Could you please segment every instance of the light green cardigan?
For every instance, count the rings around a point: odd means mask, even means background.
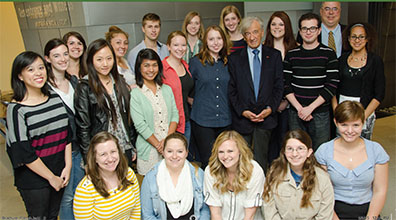
[[[138,135],[136,143],[137,155],[138,158],[147,161],[149,157],[149,153],[152,146],[149,142],[146,141],[150,136],[154,134],[154,115],[151,103],[141,91],[139,88],[134,88],[131,92],[130,111],[135,127],[137,131]],[[164,84],[161,87],[162,95],[165,101],[167,109],[168,115],[168,127],[171,122],[176,122],[177,124],[179,120],[179,116],[174,97],[173,93],[170,87]]]

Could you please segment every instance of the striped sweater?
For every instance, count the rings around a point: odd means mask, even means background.
[[[314,110],[314,113],[328,111],[328,107],[330,103],[331,98],[335,95],[337,87],[339,81],[338,76],[338,61],[335,52],[328,47],[320,43],[319,46],[311,50],[307,50],[300,46],[287,52],[283,63],[284,67],[285,88],[284,90],[286,95],[293,93],[300,104],[305,107],[312,103],[319,95],[325,99],[325,103]]]
[[[75,219],[110,219],[115,220],[140,219],[141,217],[140,192],[139,185],[135,174],[130,167],[128,171],[127,179],[131,181],[132,185],[122,191],[115,189],[109,191],[110,196],[106,199],[97,192],[92,182],[85,176],[78,185],[76,190],[73,205],[73,210]]]
[[[48,181],[32,171],[25,165],[33,162],[39,157],[43,162],[55,175],[59,176],[65,165],[64,155],[66,145],[71,141],[71,133],[69,129],[68,115],[60,97],[52,91],[48,100],[40,104],[31,106],[12,102],[7,106],[7,134],[6,139],[7,151],[14,169],[15,186],[22,189],[36,189],[45,187],[50,185]]]

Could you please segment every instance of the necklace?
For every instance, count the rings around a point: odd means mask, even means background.
[[[111,78],[106,82],[106,86],[109,85],[110,81],[111,83]]]
[[[353,56],[353,55],[352,53],[349,57],[350,61],[356,61],[354,62],[362,61],[366,61],[367,59],[367,53],[366,53],[361,57],[357,57]]]
[[[351,75],[350,76],[352,77],[357,76],[360,71],[361,73],[361,68],[356,69],[354,68],[349,68],[349,72]]]

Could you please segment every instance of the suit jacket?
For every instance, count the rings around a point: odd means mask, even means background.
[[[283,68],[281,54],[278,50],[266,46],[262,46],[262,49],[260,85],[257,101],[255,97],[253,80],[252,80],[247,51],[247,48],[236,52],[230,55],[228,65],[230,75],[230,79],[228,89],[228,93],[231,106],[232,124],[233,129],[242,134],[248,134],[252,133],[255,126],[257,126],[262,129],[271,129],[277,126],[276,111],[279,105],[283,95],[283,89],[284,85],[283,78]],[[272,110],[272,112],[263,122],[255,123],[246,118],[242,115],[243,111],[248,110],[256,114],[258,114],[269,106]]]

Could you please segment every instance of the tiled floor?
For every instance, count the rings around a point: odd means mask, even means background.
[[[378,119],[375,126],[373,139],[382,145],[390,156],[389,177],[389,184],[387,200],[384,208],[382,212],[382,217],[390,217],[384,219],[396,219],[396,146],[396,115],[384,118]],[[20,218],[10,218],[13,217],[24,217],[26,214],[23,203],[19,194],[13,185],[13,176],[10,163],[7,154],[5,153],[4,140],[1,136],[0,139],[0,204],[0,219],[22,219]]]

